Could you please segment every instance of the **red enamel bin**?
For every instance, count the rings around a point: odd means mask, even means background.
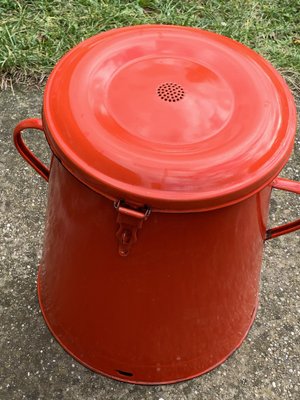
[[[110,30],[82,42],[63,57],[53,70],[45,90],[42,120],[30,119],[20,122],[14,132],[15,144],[20,153],[49,184],[47,216],[43,254],[39,269],[38,292],[41,308],[48,327],[59,342],[73,357],[92,370],[122,381],[147,384],[176,382],[200,375],[219,365],[242,343],[254,320],[257,308],[262,255],[265,240],[299,229],[300,220],[275,228],[267,229],[270,196],[273,188],[300,193],[300,184],[277,177],[292,152],[297,117],[292,96],[285,82],[270,64],[252,50],[228,38],[195,28],[155,25]],[[21,136],[23,129],[34,128],[44,132],[53,154],[50,170],[26,147]]]

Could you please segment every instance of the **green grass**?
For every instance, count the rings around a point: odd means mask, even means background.
[[[173,24],[194,26],[217,32],[237,40],[254,49],[270,61],[295,83],[299,82],[300,72],[300,0],[180,0],[24,0],[0,0],[0,73],[2,79],[21,80],[41,80],[48,75],[55,64],[65,52],[81,41],[99,32],[122,26],[149,23]]]

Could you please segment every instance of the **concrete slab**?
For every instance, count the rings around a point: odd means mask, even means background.
[[[47,185],[23,160],[14,149],[11,137],[13,128],[21,119],[40,115],[42,100],[42,90],[18,89],[14,94],[9,91],[0,93],[0,144],[1,148],[0,171],[1,188],[0,199],[1,252],[0,287],[0,400],[49,400],[53,399],[76,400],[143,400],[246,400],[251,399],[270,400],[299,399],[299,308],[299,266],[300,262],[299,233],[293,233],[266,243],[260,295],[260,307],[255,323],[246,340],[238,351],[220,367],[202,377],[182,383],[163,386],[138,386],[117,382],[93,373],[72,359],[52,337],[44,323],[38,304],[36,290],[36,275],[42,244]],[[300,202],[296,195],[274,191],[270,216],[270,224],[275,225],[300,216]],[[293,156],[281,175],[300,181],[300,135],[298,135]],[[27,142],[44,160],[49,160],[49,152],[46,144],[39,133],[33,131],[26,134]]]

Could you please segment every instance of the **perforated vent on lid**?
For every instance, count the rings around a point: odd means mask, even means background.
[[[184,89],[179,85],[175,83],[163,83],[158,87],[157,91],[158,95],[162,100],[172,102],[180,101],[184,96]]]

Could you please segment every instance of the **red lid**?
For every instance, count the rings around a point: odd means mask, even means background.
[[[261,188],[276,176],[287,161],[293,145],[296,121],[294,101],[286,84],[272,66],[252,50],[226,37],[194,28],[158,25],[146,25],[112,30],[86,40],[67,53],[54,69],[47,84],[44,100],[44,121],[49,142],[54,152],[70,172],[93,189],[115,199],[122,198],[134,204],[146,204],[156,209],[171,210],[201,210],[221,207],[245,198]]]

